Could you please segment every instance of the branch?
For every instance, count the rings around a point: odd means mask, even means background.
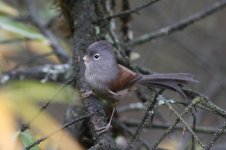
[[[165,90],[160,90],[159,92],[155,93],[155,94],[152,101],[150,102],[145,114],[142,120],[135,133],[132,137],[130,142],[129,142],[127,147],[126,150],[128,150],[132,148],[134,142],[140,134],[148,118],[152,115],[153,115],[154,112],[153,111],[155,105],[157,101],[157,97]]]
[[[123,11],[116,14],[115,14],[101,18],[98,19],[94,22],[97,22],[103,20],[109,20],[114,18],[126,16],[126,15],[134,13],[138,14],[141,10],[161,0],[151,0],[145,4],[142,5],[133,9]]]
[[[102,16],[108,13],[106,7],[105,3],[102,3],[102,1],[79,0],[75,1],[71,1],[70,6],[65,0],[64,4],[69,10],[70,14],[73,24],[74,31],[73,36],[73,70],[76,74],[75,79],[77,88],[82,92],[87,92],[91,90],[85,81],[84,77],[84,73],[85,67],[83,63],[79,62],[77,58],[82,58],[85,54],[85,50],[93,42],[101,39],[105,39],[105,35],[108,34],[108,24],[101,22],[97,23],[94,27],[93,22],[93,18],[97,18],[97,12],[99,13],[98,16]],[[88,125],[88,130],[91,134],[91,138],[94,139],[94,145],[88,148],[91,150],[104,149],[112,149],[116,150],[120,149],[116,144],[112,137],[111,131],[104,132],[100,134],[99,133],[98,129],[107,125],[107,117],[104,110],[104,106],[102,103],[102,101],[95,96],[92,95],[82,100],[82,101],[87,113],[93,115],[89,118]],[[100,28],[100,33],[96,33],[96,28]],[[99,10],[103,10],[103,12]]]
[[[13,67],[14,68],[10,70],[16,70],[17,69],[22,65],[30,64],[31,63],[36,61],[45,57],[47,57],[54,54],[53,52],[47,52],[49,53],[39,54],[41,55],[36,55],[32,57],[31,57],[28,59],[21,62],[15,65],[17,66]]]
[[[177,31],[178,31],[182,30],[198,21],[203,19],[213,14],[222,9],[226,6],[226,0],[223,0],[216,2],[212,5],[199,12],[195,13],[195,14],[177,22],[173,24],[162,28],[156,31],[146,34],[143,35],[137,38],[132,41],[127,43],[126,46],[130,47],[134,47],[138,45],[145,44],[143,43],[149,42],[153,40],[161,37],[166,36]]]
[[[121,132],[124,132],[129,135],[131,136],[135,134],[135,133],[126,126],[127,125],[122,122],[120,122],[120,121],[113,118],[112,121],[112,122],[114,125],[115,126],[118,128],[119,128],[123,131]],[[140,140],[147,149],[150,149],[150,146],[148,141],[141,139]]]
[[[15,70],[3,73],[0,78],[0,85],[7,83],[8,81],[17,80],[31,79],[36,80],[41,80],[42,83],[46,83],[47,81],[62,82],[63,82],[63,85],[59,87],[59,88],[47,102],[42,106],[37,114],[26,124],[22,126],[21,131],[22,131],[26,130],[33,121],[34,120],[45,110],[52,101],[55,96],[67,85],[72,82],[73,78],[71,78],[71,76],[69,72],[69,64],[61,64],[57,65],[48,65],[38,66],[31,68],[30,68],[23,70]]]
[[[198,143],[199,143],[202,148],[206,147],[204,145],[198,137],[187,123],[183,118],[184,117],[181,117],[179,113],[174,109],[170,103],[166,103],[166,104],[171,111],[179,118],[188,130],[193,136]]]
[[[137,102],[135,103],[131,103],[124,106],[121,106],[117,107],[117,112],[122,113],[122,112],[137,111],[143,111],[145,108],[145,104],[142,102]],[[155,110],[156,109],[161,106],[167,102],[168,102],[175,105],[181,105],[186,106],[190,104],[188,102],[178,101],[171,99],[165,99],[165,97],[163,95],[159,95],[158,99],[157,97],[158,100],[162,99],[163,97],[165,100],[161,102],[159,101],[159,104],[155,106]],[[138,97],[140,98],[139,94]],[[161,96],[161,98],[160,97]]]
[[[222,126],[217,129],[217,131],[216,131],[211,139],[211,141],[210,139],[207,145],[206,145],[204,149],[207,150],[209,150],[214,144],[219,137],[224,133],[226,133],[224,131],[226,128],[226,122],[224,122]]]
[[[73,78],[65,82],[64,83],[64,84],[60,86],[56,92],[50,97],[52,98],[49,98],[47,102],[43,104],[41,108],[39,110],[32,118],[29,122],[25,124],[21,127],[21,131],[24,131],[29,128],[30,124],[46,109],[51,103],[54,99],[54,97],[58,95],[62,89],[73,81]]]
[[[195,112],[191,112],[193,120],[192,123],[192,131],[195,131],[197,122],[197,119],[194,113]],[[196,137],[192,136],[191,143],[191,150],[195,150],[195,138]],[[186,139],[186,138],[187,137],[183,138]]]
[[[164,133],[160,138],[154,145],[152,149],[156,149],[157,147],[160,143],[167,135],[171,133],[178,123],[179,123],[180,119],[178,116],[176,119],[170,127],[166,129]],[[197,105],[196,104],[201,102],[202,100],[203,102],[203,98],[202,97],[198,97],[194,99],[193,99],[191,103],[191,104],[188,105],[180,115],[180,117],[182,117],[186,115],[186,114],[192,110],[193,106]]]
[[[205,134],[212,134],[216,132],[216,129],[212,127],[196,127],[194,130],[195,132]],[[144,128],[151,129],[157,129],[164,130],[170,127],[172,125],[168,124],[153,124],[151,125],[145,125]],[[139,121],[123,121],[124,124],[129,127],[138,127],[139,125]],[[173,130],[183,131],[184,130],[184,126],[175,126]],[[226,133],[225,131],[224,133]]]
[[[217,106],[207,99],[205,99],[198,105],[200,105],[205,107],[204,108],[208,108],[206,110],[210,111],[226,119],[226,111]],[[200,107],[201,108],[203,108],[204,107]]]
[[[35,66],[37,67],[28,68],[24,70],[15,70],[3,73],[0,77],[0,85],[7,83],[8,81],[15,80],[21,80],[28,79],[41,80],[42,83],[46,83],[48,81],[63,82],[70,78],[69,71],[70,67],[69,64],[50,65],[49,63],[49,65]]]
[[[60,43],[55,36],[41,21],[41,20],[37,14],[37,8],[34,2],[36,1],[26,0],[26,3],[29,13],[30,16],[29,17],[34,25],[38,28],[40,29],[41,33],[45,35],[45,36],[48,40],[50,45],[52,48],[54,52],[62,63],[66,63],[69,62],[70,58],[67,54],[65,50],[59,43]]]

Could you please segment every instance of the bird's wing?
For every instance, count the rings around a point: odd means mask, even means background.
[[[124,90],[131,87],[135,82],[141,78],[141,76],[140,75],[125,67],[121,65],[118,65],[119,69],[118,78],[114,80],[113,79],[109,85],[110,88],[109,89],[114,92],[116,92]]]

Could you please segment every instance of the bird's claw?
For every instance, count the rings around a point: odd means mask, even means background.
[[[99,135],[105,132],[110,131],[108,130],[112,127],[111,124],[112,120],[115,110],[115,109],[114,107],[111,115],[110,120],[106,126],[104,126],[106,127],[96,128],[97,132],[98,130],[97,135]]]
[[[96,129],[97,133],[97,135],[99,135],[106,132],[110,130],[111,126],[112,128],[110,121],[106,126],[102,127]]]

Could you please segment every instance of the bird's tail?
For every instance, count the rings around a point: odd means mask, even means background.
[[[140,83],[138,84],[149,86],[155,87],[164,88],[170,89],[176,91],[182,95],[182,96],[186,97],[185,93],[183,92],[182,85],[185,84],[190,83],[188,82],[193,82],[197,83],[198,81],[194,79],[194,75],[187,73],[169,73],[165,74],[158,74],[146,75],[142,75],[142,76],[138,82]]]

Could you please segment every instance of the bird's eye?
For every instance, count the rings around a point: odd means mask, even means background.
[[[95,60],[98,60],[100,57],[100,55],[98,54],[96,54],[93,56]]]

